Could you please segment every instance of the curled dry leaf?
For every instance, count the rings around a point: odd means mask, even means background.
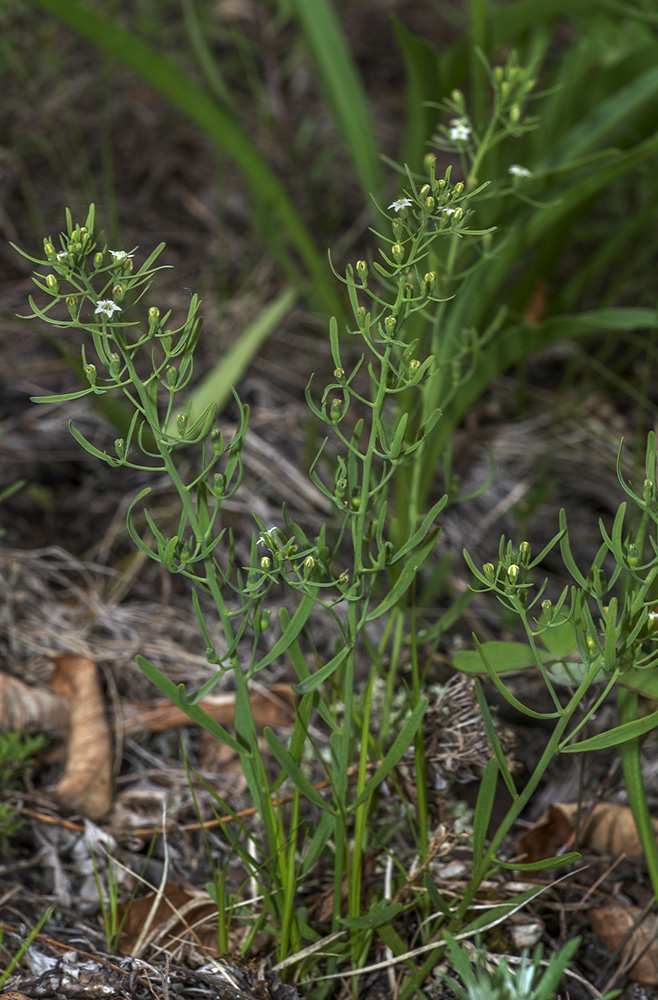
[[[69,705],[65,698],[59,696],[49,689],[33,687],[7,674],[0,673],[0,724],[4,730],[13,731],[24,729],[31,733],[38,733],[52,737],[64,735],[69,726]]]
[[[65,770],[55,790],[55,795],[62,804],[93,820],[98,819],[108,812],[111,804],[111,783],[112,749],[111,737],[94,662],[81,656],[64,654],[55,659],[55,672],[51,682],[53,690],[67,701],[70,707],[70,729]]]
[[[599,803],[590,808],[574,803],[555,803],[541,816],[539,820],[520,837],[517,846],[518,853],[524,855],[523,861],[532,862],[554,856],[574,844],[578,818],[580,813],[580,828],[577,842],[580,846],[591,849],[599,853],[616,856],[623,854],[631,861],[641,860],[643,853],[631,811],[628,807],[609,803]],[[658,836],[658,819],[653,819],[654,828]]]
[[[640,923],[642,912],[638,907],[624,907],[613,904],[589,910],[590,922],[595,933],[604,940],[610,950],[614,951],[621,946],[620,957],[627,970],[626,974],[632,981],[651,986],[658,985],[658,945],[656,941],[657,928],[655,918],[647,919]]]
[[[295,718],[295,696],[290,686],[286,684],[276,684],[269,687],[260,687],[250,693],[250,701],[256,727],[292,725]],[[141,702],[133,702],[124,708],[124,730],[128,735],[140,730],[160,731],[191,724],[189,717],[179,708],[168,701],[160,701],[155,703]],[[235,697],[233,693],[205,697],[199,704],[214,720],[225,726],[233,724],[234,719],[234,705]]]

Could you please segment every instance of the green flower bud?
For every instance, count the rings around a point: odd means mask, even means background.
[[[116,302],[121,302],[124,296],[124,289],[122,285],[117,283],[113,288],[113,296]]]
[[[271,567],[271,559],[267,556],[263,556],[260,561],[260,568],[265,572],[269,571]]]
[[[365,306],[359,306],[356,311],[356,319],[360,329],[364,328],[367,312]]]
[[[434,211],[435,205],[435,198],[430,196],[425,199],[425,207],[428,212],[431,213]]]
[[[85,377],[86,376],[91,386],[95,386],[97,377],[96,368],[95,364],[88,364],[84,366]]]
[[[427,198],[431,193],[431,186],[426,183],[420,190],[419,194],[419,198],[421,201]]]
[[[68,296],[66,299],[66,304],[68,308],[71,318],[75,319],[77,317],[78,305],[78,299],[74,296]]]
[[[638,547],[634,544],[630,544],[628,547],[627,559],[629,567],[633,568],[638,565],[639,559],[639,552]]]
[[[512,123],[516,123],[520,120],[522,112],[519,104],[515,103],[510,110],[509,116]]]
[[[184,413],[179,413],[176,418],[177,432],[178,430],[179,437],[183,438],[185,436],[187,425],[187,415]]]
[[[403,223],[399,220],[394,220],[392,224],[393,233],[396,240],[398,243],[404,236],[405,231]]]
[[[428,296],[430,295],[434,287],[436,280],[436,272],[432,271],[428,272],[424,275],[424,281],[423,290],[425,295]]]
[[[356,270],[358,275],[363,283],[365,284],[367,280],[368,274],[368,269],[367,262],[362,260],[358,260],[356,266]]]
[[[219,498],[224,494],[225,488],[226,483],[224,474],[219,473],[215,473],[213,479],[213,491],[216,497]]]
[[[332,400],[330,411],[330,418],[334,424],[338,423],[341,419],[343,415],[343,400],[336,398]]]
[[[393,336],[396,326],[396,317],[392,316],[387,316],[384,321],[384,325],[385,331],[387,336]]]
[[[513,563],[508,567],[507,571],[507,575],[509,580],[512,584],[516,583],[519,576],[520,570],[518,565]]]
[[[645,502],[649,502],[653,499],[654,481],[650,479],[645,479],[643,486],[643,497]]]
[[[99,251],[95,254],[93,262],[95,269],[98,269],[102,267],[104,258],[103,253]]]
[[[338,498],[342,498],[344,496],[348,486],[347,479],[341,478],[336,482],[335,489],[335,493]]]
[[[436,162],[436,157],[434,153],[429,153],[424,156],[423,163],[425,170],[429,171],[435,166]]]
[[[420,361],[416,359],[412,359],[409,363],[409,373],[413,376],[420,367]]]
[[[357,495],[351,498],[351,507],[353,511],[359,511],[361,504],[361,497]]]
[[[549,623],[552,621],[553,613],[553,608],[552,601],[548,600],[544,600],[542,603],[542,610],[546,619],[546,622]]]
[[[304,561],[304,572],[307,576],[315,568],[316,562],[312,555],[308,555]]]
[[[586,639],[586,645],[590,652],[593,652],[597,650],[598,646],[596,641],[593,637],[588,635]]]
[[[49,274],[46,279],[47,286],[51,293],[56,294],[58,293],[58,284],[57,280],[53,274]]]
[[[519,552],[519,559],[524,565],[528,565],[530,559],[531,551],[531,547],[529,542],[524,541],[520,543]]]
[[[44,252],[48,260],[52,260],[56,258],[56,252],[54,246],[49,238],[44,238]]]
[[[404,258],[405,254],[404,247],[400,243],[392,244],[391,253],[395,261],[400,264]]]
[[[219,663],[219,657],[215,650],[211,647],[208,647],[205,652],[205,656],[208,663],[213,665]]]
[[[109,372],[112,377],[117,378],[119,374],[121,366],[121,359],[118,353],[114,352],[109,355]]]
[[[225,449],[223,435],[219,428],[216,427],[211,430],[210,439],[212,448],[215,454],[223,453]]]
[[[345,377],[345,372],[343,368],[337,367],[339,368],[334,369],[333,375],[337,380],[342,381]]]
[[[149,331],[152,332],[159,326],[160,311],[158,307],[153,306],[149,308],[148,314],[149,324]]]
[[[178,372],[175,367],[170,365],[166,369],[166,375],[168,383],[171,388],[175,388],[177,381],[178,376]]]
[[[454,189],[454,194],[457,196],[461,195],[464,189],[464,184],[460,181],[455,184]]]
[[[123,438],[117,438],[114,442],[115,451],[119,459],[123,460],[126,454],[125,441]]]
[[[271,616],[271,609],[266,609],[262,611],[259,620],[259,630],[262,632],[266,630],[269,624]]]
[[[484,575],[488,582],[493,582],[495,577],[495,568],[492,563],[488,563],[483,566],[483,571]]]

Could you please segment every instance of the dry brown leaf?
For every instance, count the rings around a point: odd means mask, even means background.
[[[262,687],[250,693],[250,700],[256,728],[291,725],[294,721],[295,694],[288,684],[275,684],[268,688]],[[133,702],[124,708],[124,731],[130,734],[142,729],[153,731],[160,731],[191,724],[189,717],[179,708],[168,701],[160,701],[155,703],[143,702]],[[214,720],[225,726],[233,723],[235,695],[231,693],[220,695],[210,696],[201,700],[199,704]]]
[[[159,898],[155,892],[131,902],[119,905],[119,921],[127,910],[118,950],[123,954],[139,958],[149,948],[164,949],[178,961],[211,957],[219,958],[217,923],[217,906],[208,893],[200,890],[187,889],[172,883],[166,883]],[[246,929],[244,925],[236,923],[229,933],[230,951],[238,950]],[[257,948],[271,944],[271,940],[264,935],[258,935]]]
[[[658,985],[658,944],[655,939],[655,920],[646,920],[637,927],[643,911],[636,907],[624,907],[612,904],[589,910],[590,922],[595,933],[604,940],[610,950],[615,951],[621,944],[620,956],[625,965],[630,963],[626,974],[632,981],[651,986]],[[622,945],[622,941],[630,934],[628,940]],[[639,956],[636,962],[632,962],[635,955]]]
[[[67,760],[64,773],[55,790],[55,795],[62,804],[93,820],[99,819],[109,811],[111,799],[112,742],[94,661],[80,656],[65,653],[55,659],[55,670],[51,683],[53,690],[68,701],[70,708],[70,732],[67,749]]]
[[[38,733],[52,737],[65,735],[69,724],[69,706],[66,700],[47,688],[33,687],[7,674],[0,673],[0,726],[9,731],[24,729],[32,733]]]
[[[643,850],[639,840],[631,811],[628,807],[610,803],[599,803],[590,808],[573,803],[555,803],[541,816],[539,820],[520,837],[517,846],[518,853],[523,854],[525,862],[532,862],[556,855],[566,847],[570,847],[575,837],[577,819],[580,807],[580,828],[578,844],[602,854],[617,856],[623,854],[632,862],[642,858]],[[652,819],[654,827],[658,836],[658,819]]]

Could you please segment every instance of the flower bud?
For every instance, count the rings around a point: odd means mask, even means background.
[[[419,198],[421,201],[427,198],[431,193],[431,186],[426,183],[420,190],[419,194]]]
[[[259,620],[259,629],[261,633],[266,630],[269,624],[271,616],[271,609],[266,609],[262,611]]]
[[[102,267],[104,258],[103,253],[99,251],[95,254],[93,262],[95,270]]]
[[[384,325],[385,331],[387,336],[392,336],[395,331],[397,321],[395,316],[387,316],[384,321]]]
[[[169,365],[166,369],[166,375],[168,383],[171,388],[175,388],[178,376],[178,370],[173,366]]]
[[[588,635],[586,639],[586,645],[590,652],[596,651],[598,647],[596,640],[592,636]]]
[[[432,271],[428,272],[424,275],[424,281],[423,290],[425,295],[429,296],[433,290],[436,280],[436,272]]]
[[[393,233],[396,240],[398,243],[404,236],[404,227],[403,223],[399,220],[394,220],[392,224]]]
[[[119,459],[123,460],[126,454],[125,441],[123,438],[117,438],[114,442],[115,451]]]
[[[149,325],[149,331],[153,333],[153,330],[157,328],[159,322],[160,312],[159,307],[151,306],[148,311]]]
[[[66,299],[66,304],[72,319],[74,319],[77,317],[78,306],[78,302],[76,296],[68,296]]]
[[[519,559],[524,565],[528,565],[530,558],[531,552],[531,548],[530,543],[526,541],[521,541],[519,548]]]
[[[332,400],[330,411],[330,418],[334,424],[339,422],[343,415],[343,400],[336,398]]]
[[[345,377],[345,372],[343,368],[337,367],[339,368],[334,369],[333,375],[338,381],[342,381]]]
[[[109,372],[112,377],[117,378],[119,374],[121,366],[121,359],[118,353],[114,352],[109,355]]]
[[[184,438],[187,426],[187,415],[184,413],[179,413],[176,418],[176,424],[179,437]]]
[[[463,192],[464,188],[464,184],[461,180],[455,184],[454,189],[454,195],[459,196]]]
[[[96,366],[93,364],[88,364],[84,366],[84,372],[91,386],[95,386],[96,382],[97,373],[96,372]]]
[[[420,367],[420,361],[416,359],[412,359],[409,363],[409,373],[413,376]]]
[[[113,296],[116,302],[121,302],[124,296],[124,289],[122,285],[117,283],[113,288]]]
[[[552,601],[547,599],[542,602],[542,609],[547,623],[551,623],[553,616],[553,608]]]
[[[48,260],[54,260],[56,257],[56,252],[54,246],[50,240],[47,237],[44,241],[44,252]]]
[[[486,563],[483,567],[483,571],[484,575],[488,582],[493,583],[495,576],[495,566],[491,563]]]
[[[365,306],[359,306],[356,311],[356,319],[360,329],[364,328],[367,312]]]
[[[269,571],[271,567],[271,559],[267,556],[263,556],[260,561],[260,568],[265,572]]]
[[[510,110],[509,116],[511,122],[515,124],[520,120],[521,116],[521,108],[519,104],[515,103]]]
[[[208,663],[214,665],[219,662],[219,657],[215,650],[211,647],[207,647],[205,654],[206,659]]]
[[[213,492],[217,498],[221,498],[224,493],[226,483],[225,482],[225,476],[220,473],[215,473],[213,479]]]
[[[404,258],[405,253],[404,248],[400,243],[392,244],[391,253],[396,263],[400,264]]]
[[[345,494],[348,486],[347,480],[345,478],[341,478],[336,482],[335,487],[335,493],[338,498],[342,498]]]
[[[358,275],[363,283],[365,284],[367,280],[368,274],[368,269],[367,262],[363,260],[358,260],[356,266],[356,270]]]
[[[306,575],[310,574],[315,567],[316,562],[312,555],[308,555],[304,561],[304,574]]]
[[[47,286],[51,293],[56,294],[58,293],[58,284],[57,280],[53,274],[49,274],[46,279]]]
[[[643,486],[643,497],[645,502],[649,502],[653,499],[654,481],[650,479],[645,479]]]
[[[435,199],[430,196],[425,199],[425,207],[428,212],[431,213],[434,211],[435,205]]]
[[[507,574],[509,581],[513,584],[515,584],[519,576],[520,570],[518,565],[513,563],[509,566],[507,570]]]
[[[436,158],[435,154],[431,153],[427,153],[423,160],[423,165],[425,170],[429,171],[435,166],[436,162]]]
[[[638,548],[635,544],[631,544],[628,546],[627,559],[629,567],[633,568],[638,565],[639,559],[639,552]]]
[[[212,448],[216,455],[224,452],[224,442],[222,432],[216,427],[211,430],[210,439]]]

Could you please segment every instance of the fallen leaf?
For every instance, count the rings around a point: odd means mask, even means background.
[[[125,705],[123,726],[126,733],[131,734],[141,729],[152,731],[161,731],[192,724],[190,719],[182,710],[167,700],[154,703],[146,702],[135,702]],[[250,692],[250,701],[256,727],[291,725],[295,718],[295,697],[291,687],[286,684],[277,684],[270,687],[260,687]],[[233,723],[235,711],[234,707],[235,697],[233,693],[205,697],[199,704],[214,720],[225,726]]]
[[[99,819],[108,812],[111,804],[112,743],[95,664],[92,660],[72,654],[64,654],[55,658],[55,670],[51,683],[52,689],[69,703],[70,725],[65,771],[55,789],[55,796],[65,806],[93,820]]]
[[[620,957],[626,967],[628,962],[627,976],[633,981],[650,986],[658,985],[658,944],[656,940],[656,920],[646,920],[639,924],[643,912],[639,907],[612,905],[594,908],[588,912],[592,928],[596,934],[604,940],[610,951],[614,951],[621,946]],[[633,962],[635,955],[640,956]],[[628,937],[624,944],[621,943]]]
[[[69,706],[66,700],[47,688],[39,688],[31,686],[9,675],[0,672],[0,727],[11,732],[22,729],[32,733],[38,733],[52,737],[65,735],[69,724]]]
[[[557,855],[567,847],[571,847],[575,839],[577,818],[580,808],[580,830],[578,836],[578,844],[602,854],[617,856],[623,854],[632,862],[640,860],[644,853],[638,836],[631,810],[626,806],[609,803],[599,803],[590,808],[576,803],[555,803],[519,838],[517,846],[518,853],[524,855],[523,862],[532,862]],[[658,819],[652,819],[654,828],[658,836]]]

